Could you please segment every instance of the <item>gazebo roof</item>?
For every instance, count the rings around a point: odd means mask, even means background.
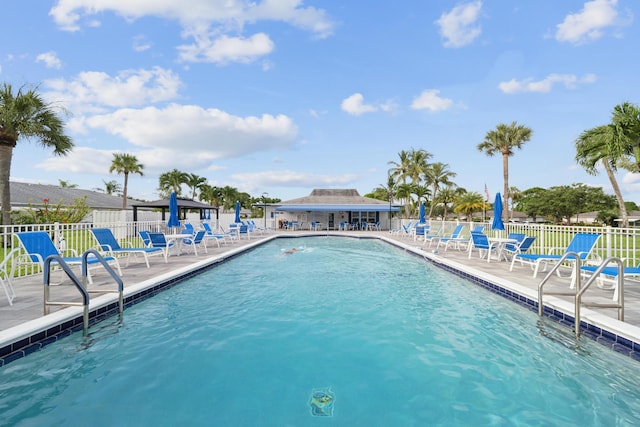
[[[184,199],[178,198],[177,200],[179,208],[186,209],[213,209],[218,210],[218,207],[213,206],[200,202],[188,199]],[[147,202],[136,202],[131,204],[132,207],[137,208],[169,208],[169,199],[162,199],[160,200],[153,201]]]

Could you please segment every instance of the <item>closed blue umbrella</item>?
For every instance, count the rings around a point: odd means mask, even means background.
[[[235,223],[239,223],[241,222],[240,217],[240,212],[241,208],[240,203],[239,201],[236,201],[235,210]]]
[[[503,207],[500,193],[496,193],[496,197],[494,203],[494,215],[492,225],[492,229],[497,230],[504,230],[504,224],[502,218]]]
[[[169,203],[169,218],[168,222],[167,227],[171,228],[174,227],[180,227],[180,224],[178,208],[177,197],[175,192],[172,192],[170,196]]]
[[[425,208],[424,203],[421,202],[420,204],[419,211],[419,223],[423,224],[426,222],[425,217]]]

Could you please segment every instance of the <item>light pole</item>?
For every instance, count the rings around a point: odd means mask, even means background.
[[[266,203],[266,199],[268,195],[267,191],[262,193],[263,202],[263,206],[264,222],[264,228],[266,231],[267,227],[267,222]]]

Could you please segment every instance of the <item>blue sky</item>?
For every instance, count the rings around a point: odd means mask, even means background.
[[[625,101],[640,103],[638,46],[640,2],[629,0],[372,1],[234,0],[57,0],[3,0],[0,34],[0,82],[38,87],[47,100],[66,108],[67,131],[76,145],[67,157],[56,157],[33,141],[20,141],[14,152],[11,180],[56,184],[60,179],[90,190],[123,177],[108,172],[114,152],[133,153],[144,165],[145,176],[130,177],[129,196],[149,200],[157,198],[158,175],[174,168],[206,177],[212,186],[230,185],[257,197],[264,193],[285,200],[306,195],[314,188],[356,188],[362,195],[385,183],[389,162],[397,160],[399,151],[422,147],[434,155],[431,160],[448,164],[458,186],[484,194],[485,182],[491,194],[502,189],[502,165],[500,157],[488,157],[475,148],[498,123],[517,122],[533,129],[532,139],[510,159],[510,184],[521,189],[580,183],[601,186],[611,193],[605,173],[590,177],[575,162],[574,139],[584,130],[608,123],[614,106]],[[620,171],[618,176],[625,198],[640,203],[640,176]]]

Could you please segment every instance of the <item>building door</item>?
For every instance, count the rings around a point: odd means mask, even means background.
[[[329,213],[328,216],[328,228],[326,229],[334,229],[334,213]]]

